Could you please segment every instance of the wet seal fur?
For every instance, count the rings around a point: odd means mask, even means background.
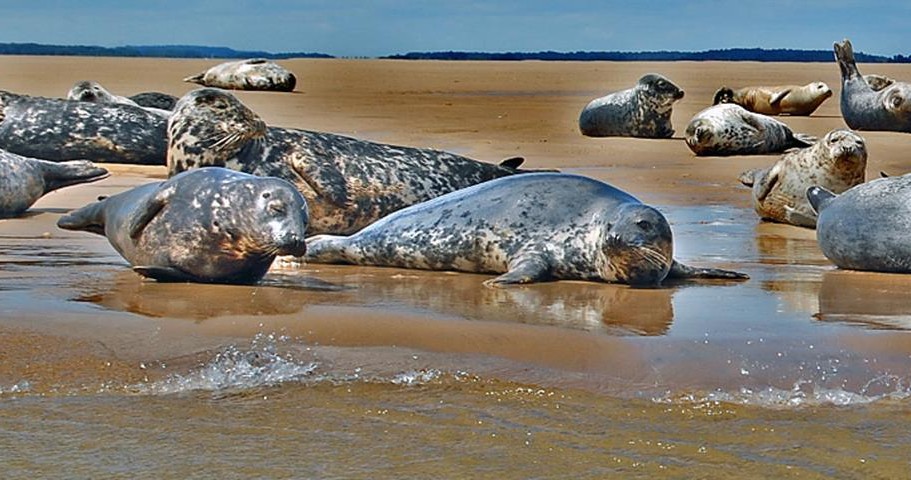
[[[308,239],[308,252],[303,261],[315,263],[343,263],[421,269],[503,274],[484,283],[489,286],[535,283],[548,280],[571,279],[626,283],[632,285],[656,285],[668,278],[711,278],[744,279],[745,275],[724,270],[691,268],[673,260],[673,241],[670,225],[659,211],[640,202],[632,196],[605,183],[584,176],[555,173],[533,173],[494,180],[451,193],[391,214],[351,236],[318,235]]]
[[[60,219],[57,226],[64,229],[86,231],[106,236],[111,244],[141,275],[161,281],[177,281],[251,284],[261,280],[277,255],[303,255],[306,247],[304,241],[308,219],[306,202],[293,186],[280,179],[258,177],[221,168],[206,168],[184,173],[163,182],[153,182],[101,200],[74,211]]]
[[[735,90],[727,87],[722,87],[715,93],[713,105],[724,103],[733,103],[739,105],[752,112],[768,115],[779,115],[783,114],[799,116],[809,116],[826,100],[834,94],[825,82],[813,82],[804,86],[792,85],[769,87],[760,86],[739,88]]]
[[[911,175],[897,177],[879,178],[854,187],[839,195],[815,186],[807,190],[808,200],[818,214],[817,229],[817,240],[824,255],[838,267],[845,269],[900,273],[911,273],[911,244],[908,240],[908,233],[911,229]]]
[[[20,216],[40,198],[50,192],[67,186],[97,181],[105,178],[109,175],[107,170],[86,161],[52,162],[26,157],[0,150],[0,188],[0,219]]]
[[[160,165],[165,164],[167,141],[167,119],[135,106],[112,104],[102,104],[20,95],[0,90],[0,148],[20,155],[54,161],[85,159],[96,162]]]
[[[739,178],[744,185],[752,187],[752,202],[755,210],[763,219],[810,228],[816,227],[816,214],[807,200],[806,191],[811,186],[818,185],[838,194],[864,182],[867,154],[864,138],[844,128],[832,131],[811,147],[788,152],[771,167],[746,171]]]
[[[816,141],[815,137],[802,134],[796,134],[783,122],[765,115],[750,112],[738,105],[722,103],[708,108],[696,114],[688,124],[685,134],[685,140],[688,147],[698,156],[717,156],[779,153],[791,148],[801,148],[810,146]]]
[[[835,57],[841,71],[842,87],[840,106],[845,123],[851,128],[857,130],[911,132],[911,84],[895,81],[886,77],[870,77],[871,84],[860,74],[855,61],[852,44],[846,38],[843,42],[834,44]]]
[[[582,111],[579,118],[579,127],[582,134],[591,137],[624,136],[652,138],[671,138],[674,133],[671,121],[673,103],[683,98],[684,92],[664,76],[657,74],[648,74],[640,78],[635,87],[617,92],[592,100]]]
[[[241,90],[281,91],[288,92],[293,91],[296,85],[296,78],[292,72],[273,62],[260,58],[222,63],[212,67],[202,73],[184,78],[185,82],[195,83],[210,87]]]
[[[288,180],[302,192],[310,207],[312,233],[350,234],[396,210],[481,182],[522,172],[517,168],[522,159],[510,159],[499,166],[440,151],[382,144],[331,134],[266,126],[258,116],[228,92],[212,89],[200,89],[183,96],[169,122],[168,168],[171,175],[200,166],[221,166],[262,176],[273,176]]]

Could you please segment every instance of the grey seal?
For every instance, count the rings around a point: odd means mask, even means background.
[[[204,168],[181,174],[165,181],[145,184],[87,205],[60,218],[57,225],[62,229],[86,231],[106,236],[111,244],[141,275],[161,281],[186,281],[208,283],[231,283],[250,284],[261,280],[277,255],[303,255],[306,247],[305,241],[308,214],[305,201],[293,186],[280,179],[258,177],[221,168]]]
[[[842,88],[840,106],[845,123],[852,129],[859,130],[911,132],[911,84],[894,81],[887,85],[889,79],[885,77],[886,81],[882,82],[871,77],[871,80],[879,90],[872,88],[860,73],[856,65],[852,45],[846,38],[843,42],[834,44],[835,57],[841,70]]]
[[[810,187],[807,191],[808,200],[818,215],[816,234],[819,246],[825,256],[837,266],[846,269],[901,273],[911,273],[911,244],[908,240],[908,233],[911,229],[911,174],[897,177],[878,178],[854,187],[839,195],[817,186]]]
[[[67,186],[98,181],[108,176],[108,171],[86,161],[52,162],[26,157],[0,150],[0,185],[0,218],[14,217],[23,213],[40,198],[50,192]]]
[[[104,104],[29,96],[0,91],[0,148],[20,155],[54,161],[85,159],[95,162],[164,165],[166,158],[167,136],[167,119],[135,106],[115,104]]]
[[[119,104],[132,106],[142,108],[152,113],[166,117],[171,114],[168,110],[146,107],[140,105],[130,98],[113,94],[96,81],[79,81],[70,89],[67,95],[68,100],[105,104]]]
[[[623,136],[654,138],[670,138],[675,133],[671,123],[672,105],[684,96],[684,92],[664,76],[657,74],[648,74],[640,78],[636,86],[592,100],[582,111],[579,118],[579,127],[582,134],[590,137]]]
[[[716,93],[713,102],[714,106],[720,103],[733,103],[739,105],[752,112],[768,115],[779,115],[783,114],[799,116],[809,116],[826,100],[834,94],[825,82],[813,82],[802,86],[794,85],[772,86],[774,87],[756,86],[744,87],[735,90],[727,87],[720,88]]]
[[[167,111],[172,111],[179,98],[173,95],[160,92],[143,92],[127,97],[140,106],[150,108],[154,108]]]
[[[656,285],[668,278],[747,278],[743,274],[717,269],[692,268],[674,261],[672,231],[666,219],[656,208],[643,204],[631,195],[603,182],[579,175],[555,173],[531,173],[498,179],[457,191],[393,213],[351,236],[317,235],[308,239],[308,252],[303,261],[317,263],[337,263],[502,274],[484,283],[489,286],[533,283],[547,280],[568,279],[624,283],[632,285]]]
[[[703,156],[714,155],[722,156],[729,155],[744,155],[778,153],[791,148],[807,147],[816,141],[815,137],[794,132],[783,122],[765,115],[750,112],[738,105],[722,103],[708,108],[696,114],[688,124],[685,134],[686,145],[697,155]]]
[[[228,92],[214,89],[200,89],[189,93],[180,100],[170,119],[168,129],[168,164],[170,175],[200,166],[221,166],[257,175],[278,177],[290,181],[303,193],[310,207],[312,233],[349,234],[394,211],[452,191],[492,179],[517,173],[521,159],[510,159],[505,164],[495,165],[440,151],[382,144],[331,134],[266,126],[258,116]]]
[[[865,178],[867,152],[864,138],[851,131],[837,128],[827,134],[813,146],[785,153],[772,167],[745,171],[739,179],[744,185],[752,187],[752,202],[755,210],[763,219],[815,229],[816,216],[807,199],[806,192],[810,186],[818,185],[836,193],[841,193],[863,182]]]
[[[294,74],[285,68],[275,63],[261,58],[221,63],[212,67],[202,73],[184,78],[184,81],[211,87],[230,89],[245,90],[282,91],[288,92],[293,91],[296,85],[296,78]]]

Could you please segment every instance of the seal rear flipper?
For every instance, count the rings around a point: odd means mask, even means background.
[[[668,273],[665,279],[673,280],[676,279],[719,279],[742,280],[750,279],[748,275],[743,273],[721,269],[691,267],[674,260]]]
[[[505,273],[495,278],[484,281],[483,284],[488,287],[503,287],[509,285],[528,284],[542,281],[550,277],[550,267],[546,261],[538,255],[533,256],[527,256],[520,260],[510,263],[509,270]]]
[[[94,182],[108,177],[109,173],[106,169],[99,167],[88,161],[47,162],[43,161],[41,163],[44,176],[45,188],[46,193],[68,186],[84,183]]]
[[[152,197],[148,199],[141,205],[137,205],[137,213],[131,220],[128,227],[129,236],[134,240],[138,238],[144,229],[166,205],[175,192],[175,187],[173,185],[163,188],[159,188]]]
[[[200,84],[201,85],[205,85],[204,80],[205,72],[194,75],[190,76],[189,76],[183,79],[184,82]]]
[[[161,282],[177,283],[178,282],[201,282],[198,278],[172,267],[146,266],[132,266],[133,271],[145,277]]]
[[[507,158],[500,161],[498,165],[505,168],[514,169],[519,169],[524,162],[525,161],[524,157],[517,156],[515,157]]]
[[[817,142],[818,138],[816,136],[800,133],[793,133],[793,139],[796,146],[801,147],[809,147],[813,145]]]
[[[77,231],[85,231],[101,235],[105,235],[104,200],[100,200],[73,211],[61,217],[57,222],[58,228]]]
[[[833,200],[838,196],[830,191],[818,186],[812,186],[807,189],[806,196],[813,210],[818,214]]]

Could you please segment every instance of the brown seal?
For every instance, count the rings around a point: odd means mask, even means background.
[[[828,85],[822,82],[814,82],[803,86],[791,85],[768,87],[761,86],[751,87],[745,87],[734,90],[724,86],[716,92],[713,103],[715,105],[722,103],[733,103],[739,105],[752,112],[768,115],[778,115],[783,114],[801,116],[808,116],[833,94]]]

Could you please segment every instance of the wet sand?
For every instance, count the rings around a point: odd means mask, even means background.
[[[759,222],[737,177],[741,171],[771,164],[778,156],[696,158],[681,140],[688,118],[709,104],[717,87],[826,81],[837,93],[810,117],[780,117],[796,131],[819,136],[844,125],[838,110],[839,72],[835,64],[536,62],[415,62],[359,60],[293,60],[284,63],[299,77],[297,93],[236,93],[271,125],[326,131],[390,143],[444,149],[491,162],[521,154],[531,168],[558,168],[603,179],[662,209],[673,226],[677,258],[691,264],[732,268],[751,274],[747,283],[696,282],[649,289],[581,282],[560,282],[500,290],[482,288],[483,275],[315,265],[298,270],[273,270],[261,286],[160,285],[136,277],[102,237],[56,229],[55,221],[67,210],[165,175],[164,167],[111,166],[113,176],[98,183],[64,189],[41,199],[23,219],[0,220],[0,448],[12,474],[93,476],[151,471],[174,476],[238,472],[245,476],[400,476],[551,477],[656,476],[764,478],[768,476],[906,478],[910,438],[902,421],[910,418],[911,312],[907,298],[911,277],[838,271],[820,253],[811,230]],[[75,81],[93,78],[118,95],[153,90],[180,95],[194,87],[179,80],[210,65],[211,61],[0,56],[0,89],[36,95],[63,96]],[[629,86],[646,72],[662,72],[687,92],[671,118],[678,133],[670,140],[584,138],[576,131],[578,112],[590,99]],[[864,132],[869,151],[868,178],[911,170],[909,134]],[[911,66],[861,65],[861,71],[911,80]],[[157,446],[159,454],[138,452],[139,445]],[[230,445],[258,445],[240,454]]]

